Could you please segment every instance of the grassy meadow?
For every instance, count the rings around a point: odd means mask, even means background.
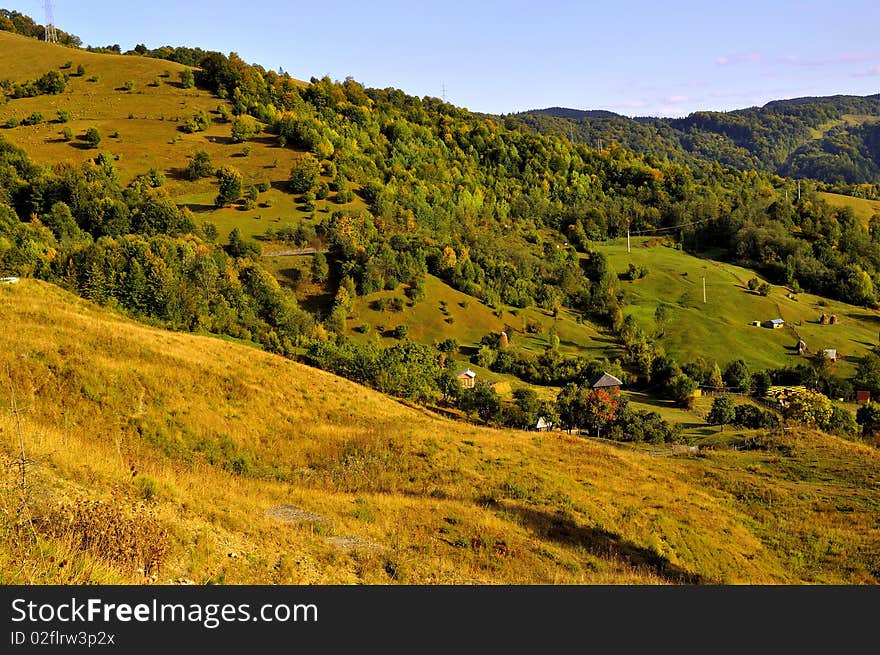
[[[632,240],[631,253],[627,252],[625,239],[596,246],[608,257],[612,269],[622,273],[630,263],[647,267],[649,274],[640,281],[620,281],[626,295],[624,314],[631,313],[649,334],[658,331],[654,316],[658,303],[663,302],[669,310],[669,319],[657,341],[669,353],[682,362],[692,361],[699,357],[717,361],[721,366],[740,357],[753,369],[775,368],[794,365],[800,361],[796,347],[801,337],[812,352],[831,348],[838,349],[839,361],[833,365],[835,374],[848,377],[854,372],[854,361],[877,344],[880,327],[880,312],[805,293],[794,294],[790,299],[788,288],[774,285],[766,297],[748,289],[747,281],[756,275],[750,270],[728,264],[696,257],[644,238]],[[775,330],[752,325],[753,321],[766,321],[775,318],[783,318],[786,326]],[[821,325],[820,318],[823,313],[836,315],[839,321],[837,325]],[[702,278],[705,278],[707,303],[703,302]]]
[[[763,437],[755,450],[706,449],[698,456],[675,456],[669,451],[645,451],[566,434],[495,430],[441,418],[315,369],[221,339],[162,331],[127,320],[47,284],[25,280],[0,287],[0,318],[9,328],[0,335],[0,369],[4,378],[0,417],[0,454],[4,460],[0,520],[0,583],[13,583],[455,583],[876,583],[880,572],[875,533],[880,514],[880,455],[875,448],[812,432]],[[95,522],[120,528],[115,547],[87,537],[101,531]]]
[[[850,207],[858,218],[863,221],[866,226],[873,215],[880,214],[880,201],[833,193],[823,192],[817,194],[828,203],[833,206],[842,207]]]
[[[223,241],[236,226],[245,237],[256,237],[285,226],[297,226],[302,220],[316,220],[336,208],[364,206],[359,198],[345,205],[337,205],[333,192],[327,199],[315,201],[315,211],[306,211],[298,198],[287,191],[287,182],[295,151],[277,146],[275,137],[262,132],[244,144],[231,141],[231,122],[223,121],[218,107],[227,103],[202,90],[182,88],[177,74],[187,67],[173,62],[145,57],[94,53],[46,43],[0,31],[0,52],[16,52],[16,57],[3,61],[2,78],[20,82],[38,78],[53,69],[70,75],[65,93],[9,100],[0,106],[0,136],[23,148],[38,164],[81,163],[103,152],[113,156],[123,185],[155,168],[166,176],[165,188],[177,204],[189,207],[197,221],[215,223]],[[246,185],[268,182],[270,189],[260,193],[255,207],[249,210],[239,205],[216,209],[217,181],[213,177],[191,182],[182,177],[190,158],[200,149],[208,153],[214,168],[231,165],[241,171]],[[206,131],[187,134],[178,128],[201,111],[213,121]],[[43,114],[44,122],[3,129],[9,119],[23,120],[36,110]],[[98,128],[103,140],[93,149],[78,137],[91,127]],[[63,124],[56,121],[59,110],[69,112],[71,120]],[[68,126],[75,138],[67,143],[59,133]],[[75,74],[81,64],[86,69],[82,77]]]

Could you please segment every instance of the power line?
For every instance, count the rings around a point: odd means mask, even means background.
[[[631,232],[632,235],[640,235],[660,232],[679,229],[690,226],[702,224],[710,222],[715,219],[704,219],[702,220],[689,222],[676,225],[658,228],[646,229]]]

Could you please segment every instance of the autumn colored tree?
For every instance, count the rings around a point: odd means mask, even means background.
[[[786,418],[802,424],[808,426],[821,428],[829,423],[832,419],[834,407],[830,399],[826,396],[818,392],[810,390],[797,390],[789,396],[783,413]]]

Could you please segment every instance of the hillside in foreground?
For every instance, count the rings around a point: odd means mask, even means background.
[[[875,534],[880,516],[880,455],[875,449],[821,434],[761,435],[753,451],[716,450],[679,458],[666,451],[641,452],[569,434],[493,430],[438,418],[331,375],[252,348],[219,339],[161,331],[125,320],[43,282],[25,280],[0,287],[0,357],[5,380],[0,421],[3,467],[0,579],[3,583],[161,582],[354,583],[877,583],[880,573]],[[111,545],[100,538],[111,527],[117,536]],[[16,462],[24,452],[24,487]]]

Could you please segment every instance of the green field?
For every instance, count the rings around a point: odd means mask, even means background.
[[[435,277],[428,274],[426,278],[425,299],[412,305],[406,298],[403,286],[357,298],[348,320],[348,329],[351,336],[360,340],[379,338],[382,343],[391,344],[397,342],[389,333],[398,325],[406,325],[411,340],[431,345],[452,337],[459,342],[460,348],[457,358],[464,364],[467,357],[475,352],[484,336],[507,331],[511,348],[535,354],[542,352],[549,346],[551,332],[555,331],[560,340],[560,352],[583,355],[598,359],[619,357],[621,352],[612,335],[604,333],[588,322],[578,323],[573,313],[563,308],[555,318],[547,312],[534,307],[522,309],[511,307],[495,310],[478,300],[454,289]],[[375,300],[398,297],[404,302],[403,311],[379,310],[373,307]],[[486,379],[516,379],[491,373]],[[369,324],[369,330],[365,335],[356,329]],[[528,331],[529,324],[540,326],[537,331]]]
[[[833,368],[835,374],[845,377],[852,375],[855,360],[877,344],[880,327],[880,312],[803,293],[788,298],[789,289],[775,285],[765,298],[749,290],[745,283],[755,275],[752,271],[736,266],[698,258],[662,244],[649,248],[647,239],[633,239],[630,254],[623,239],[596,247],[608,256],[611,267],[618,272],[625,271],[629,263],[647,267],[650,273],[641,281],[620,281],[626,295],[624,313],[633,315],[646,332],[653,334],[657,328],[653,315],[659,303],[667,304],[670,317],[662,336],[656,339],[665,350],[681,362],[695,361],[698,357],[717,361],[723,368],[726,363],[741,358],[753,369],[777,368],[794,365],[802,361],[795,348],[800,337],[812,352],[829,348],[837,349],[840,358]],[[779,317],[786,321],[785,328],[773,330],[752,325],[753,321],[765,321]],[[838,325],[820,325],[821,313],[834,314],[840,319]],[[707,302],[703,303],[703,278],[705,278]]]

